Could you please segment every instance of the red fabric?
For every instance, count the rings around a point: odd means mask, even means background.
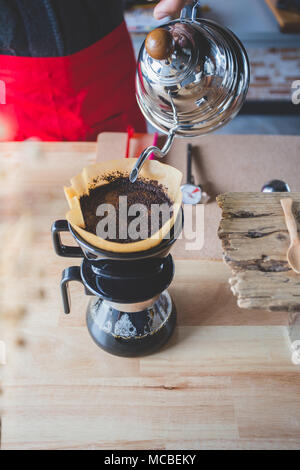
[[[0,55],[0,79],[5,83],[6,93],[6,104],[0,104],[0,128],[2,119],[9,123],[10,135],[6,135],[5,140],[23,140],[30,137],[35,137],[49,141],[62,141],[95,140],[99,132],[106,131],[125,131],[129,125],[134,127],[136,132],[146,132],[145,122],[137,106],[134,89],[135,61],[130,38],[124,22],[107,36],[86,49],[65,57],[45,58],[20,57]]]

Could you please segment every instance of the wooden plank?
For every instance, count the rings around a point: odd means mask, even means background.
[[[270,9],[274,15],[279,25],[282,32],[289,33],[296,33],[300,31],[300,14],[299,10],[285,10],[277,8],[277,0],[265,0]]]
[[[299,376],[290,360],[284,327],[216,327],[179,327],[169,346],[155,355],[139,359],[122,359],[111,356],[98,349],[89,339],[85,328],[49,328],[44,331],[32,327],[27,330],[28,338],[27,347],[15,351],[14,370],[5,381],[3,432],[2,448],[104,448],[108,447],[127,448],[136,443],[139,448],[167,448],[177,442],[177,448],[184,447],[185,442],[205,439],[214,441],[216,447],[224,438],[235,441],[242,437],[249,440],[255,437],[254,419],[259,420],[261,440],[280,438],[280,431],[276,436],[272,427],[277,420],[277,430],[284,429],[281,439],[300,439],[300,408],[297,404],[299,397],[294,392],[299,382]],[[287,385],[277,390],[276,397],[285,401],[284,408],[285,414],[281,417],[273,411],[271,401],[263,414],[261,408],[270,387],[270,380]],[[261,405],[256,413],[254,408],[257,395]],[[247,420],[251,426],[246,432]],[[247,396],[252,406],[247,406]]]
[[[229,265],[232,270],[233,275],[230,280],[232,292],[238,297],[238,306],[244,308],[259,308],[271,310],[282,310],[294,312],[300,311],[300,277],[290,267],[287,261],[287,252],[289,245],[289,237],[286,226],[283,211],[280,204],[280,199],[289,196],[293,198],[293,209],[299,224],[300,204],[300,193],[272,193],[268,194],[258,193],[225,193],[217,197],[218,203],[222,210],[222,217],[219,227],[218,235],[222,241],[225,262]]]

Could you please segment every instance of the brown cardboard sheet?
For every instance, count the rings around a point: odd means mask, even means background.
[[[296,136],[235,135],[213,135],[188,139],[184,138],[176,138],[170,152],[162,161],[179,169],[183,174],[183,182],[186,182],[187,146],[189,142],[193,145],[193,159],[192,170],[196,184],[201,183],[210,196],[210,202],[204,207],[204,246],[198,250],[186,250],[186,241],[185,237],[177,241],[172,250],[174,257],[178,259],[222,259],[222,249],[220,241],[217,236],[217,231],[221,216],[221,212],[217,205],[215,198],[218,194],[235,191],[260,191],[264,183],[272,179],[283,179],[288,183],[292,191],[300,191],[300,137]],[[98,138],[98,152],[97,159],[101,160],[103,155],[107,158],[119,158],[125,153],[127,133],[101,133]],[[152,143],[153,135],[143,136],[141,141],[138,135],[131,141],[130,150],[130,156],[136,156],[146,146]]]

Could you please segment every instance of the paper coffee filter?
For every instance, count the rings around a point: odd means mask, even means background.
[[[95,247],[103,250],[122,253],[127,252],[134,252],[147,250],[159,244],[168,233],[174,224],[181,206],[182,199],[180,186],[182,178],[182,173],[177,169],[169,165],[160,162],[156,160],[150,160],[146,161],[141,170],[139,176],[141,179],[158,181],[163,187],[166,193],[173,204],[173,213],[171,218],[154,234],[149,238],[135,242],[127,243],[120,243],[106,240],[96,235],[85,230],[85,224],[80,204],[80,198],[84,195],[89,195],[90,190],[99,186],[109,184],[108,177],[129,176],[131,170],[136,162],[135,158],[124,158],[99,162],[83,168],[82,172],[71,179],[71,187],[64,187],[65,194],[70,208],[66,215],[67,219],[76,232],[87,242]]]

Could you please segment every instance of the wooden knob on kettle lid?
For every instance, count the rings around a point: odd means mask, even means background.
[[[172,34],[168,30],[161,28],[157,28],[152,31],[147,35],[145,43],[145,47],[147,52],[153,59],[160,60],[167,59],[173,52],[175,47],[175,43]]]

